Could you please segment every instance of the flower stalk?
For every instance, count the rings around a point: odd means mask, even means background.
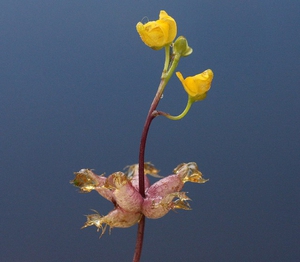
[[[155,111],[154,114],[159,115],[165,116],[167,118],[171,120],[180,120],[184,117],[186,116],[186,115],[189,111],[191,107],[194,102],[194,101],[189,95],[188,100],[186,106],[182,113],[176,116],[173,116],[168,113],[166,113],[162,111]]]
[[[170,47],[169,45],[165,47],[165,61],[163,70],[160,83],[157,90],[156,94],[149,109],[148,114],[146,118],[141,137],[139,153],[139,191],[142,196],[145,197],[144,178],[144,166],[145,158],[144,160],[145,152],[146,142],[150,126],[153,119],[157,116],[156,109],[163,94],[165,88],[168,82],[175,70],[178,64],[180,59],[180,55],[175,55],[174,59],[170,60]]]
[[[170,68],[170,47],[168,44],[165,48],[165,61],[160,83],[158,89],[148,112],[143,129],[141,137],[139,153],[139,192],[144,199],[145,197],[144,173],[145,153],[146,143],[150,126],[153,119],[158,115],[154,114],[156,109],[163,94],[165,88],[170,78],[178,64],[180,56],[175,58],[172,63]],[[145,223],[145,219],[144,214],[138,225],[138,229],[137,238],[134,256],[133,261],[138,262],[140,258],[143,244],[144,231]]]

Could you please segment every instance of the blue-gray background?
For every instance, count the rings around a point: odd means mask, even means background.
[[[139,140],[146,114],[158,85],[164,58],[164,51],[154,51],[144,45],[135,30],[135,24],[146,16],[151,20],[157,20],[159,11],[164,9],[177,20],[178,34],[186,36],[194,52],[190,57],[182,59],[178,68],[185,76],[197,74],[208,68],[214,69],[215,78],[207,99],[193,105],[188,115],[181,121],[172,121],[162,118],[156,118],[151,127],[146,153],[146,160],[151,161],[167,176],[180,162],[195,161],[209,182],[205,184],[186,184],[185,188],[192,200],[192,211],[171,212],[160,220],[147,220],[142,261],[300,261],[299,239],[300,197],[299,183],[300,155],[299,87],[300,83],[300,4],[299,0],[265,1],[203,1],[91,1],[0,1],[0,113],[1,214],[0,251],[1,261],[9,262],[56,261],[131,261],[135,244],[137,226],[127,229],[113,229],[111,235],[107,233],[100,239],[95,227],[79,230],[92,208],[106,215],[113,205],[95,193],[81,194],[68,182],[74,177],[73,172],[83,168],[94,168],[96,173],[110,174],[138,161]],[[186,104],[186,95],[178,79],[172,78],[158,108],[174,114],[179,114]]]

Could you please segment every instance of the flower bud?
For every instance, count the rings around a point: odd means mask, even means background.
[[[188,46],[188,43],[185,37],[181,36],[179,36],[176,40],[174,44],[174,52],[175,54],[179,54],[181,56],[186,56],[190,55],[193,51],[193,49],[192,48]]]

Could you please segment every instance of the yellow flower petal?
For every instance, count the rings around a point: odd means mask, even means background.
[[[175,38],[177,34],[177,28],[176,21],[163,10],[161,11],[160,12],[159,19],[163,21],[168,24],[168,37],[166,41],[167,43],[171,43]]]
[[[147,22],[146,24],[140,23],[142,22],[137,23],[136,28],[143,42],[148,46],[155,50],[158,50],[169,44],[175,39],[177,32],[177,28],[176,21],[171,17],[164,11],[162,10],[159,15],[159,19],[160,20]]]
[[[213,77],[213,71],[210,69],[208,69],[203,72],[197,75],[188,77],[184,79],[181,73],[180,72],[176,72],[177,77],[178,77],[182,84],[185,90],[188,94],[188,95],[192,97],[194,101],[198,101],[202,100],[206,97],[206,93],[209,91]]]

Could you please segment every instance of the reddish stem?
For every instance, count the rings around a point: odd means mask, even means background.
[[[160,96],[158,96],[158,92],[155,97],[152,103],[147,116],[144,126],[141,138],[139,156],[139,191],[142,196],[145,197],[144,178],[144,171],[145,153],[146,142],[148,134],[148,133],[151,123],[154,118],[153,113],[155,110],[159,102],[160,98]]]
[[[143,215],[139,223],[137,236],[137,240],[135,250],[133,261],[134,262],[139,262],[140,260],[141,254],[143,243],[144,230],[145,224],[145,216]]]
[[[145,197],[144,173],[145,152],[146,142],[148,134],[149,129],[152,121],[155,117],[153,113],[155,110],[160,100],[162,94],[163,88],[161,88],[165,81],[161,80],[158,90],[153,100],[148,113],[144,126],[142,133],[140,144],[139,157],[139,192],[144,199]],[[145,222],[145,218],[143,215],[138,225],[137,241],[136,243],[135,252],[133,260],[133,262],[139,262],[140,260],[142,249],[144,233]]]

